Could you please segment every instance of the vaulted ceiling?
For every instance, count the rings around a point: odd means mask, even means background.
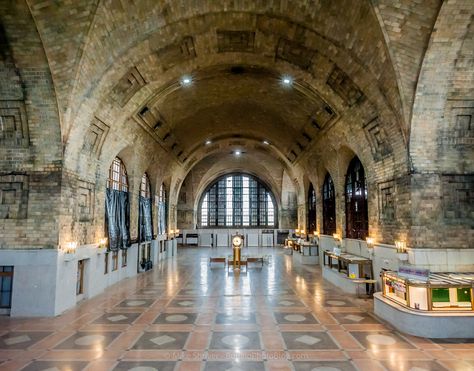
[[[125,126],[144,131],[180,164],[189,169],[204,154],[212,152],[204,143],[211,139],[214,151],[228,153],[236,139],[240,146],[269,152],[268,146],[255,145],[268,140],[271,154],[289,166],[311,152],[324,150],[327,143],[325,135],[337,123],[344,130],[360,130],[375,119],[402,145],[406,145],[413,99],[420,66],[441,2],[437,0],[423,2],[378,0],[300,1],[205,1],[97,0],[57,1],[27,0],[48,58],[60,110],[62,138],[68,154],[74,157],[87,140],[92,122],[101,122],[115,132]],[[182,83],[183,75],[192,78],[190,86]],[[291,83],[286,85],[281,82],[284,76],[290,77]]]

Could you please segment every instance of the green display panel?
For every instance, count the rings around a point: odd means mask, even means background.
[[[470,288],[458,288],[457,290],[457,294],[458,302],[470,302],[471,300],[471,295]]]
[[[432,289],[432,301],[435,302],[450,302],[449,293],[449,289],[445,288],[439,288],[435,289]]]

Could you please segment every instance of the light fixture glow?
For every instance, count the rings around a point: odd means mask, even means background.
[[[241,151],[240,150],[236,150],[235,152],[234,150],[234,154],[237,156],[240,156],[241,155]]]
[[[210,140],[206,140],[205,143],[205,145],[209,145],[213,142]]]
[[[192,82],[192,78],[189,76],[183,76],[181,79],[181,85],[186,86],[191,84]]]
[[[375,243],[375,239],[372,237],[367,237],[366,240],[367,246],[369,249],[373,248]]]
[[[293,79],[289,76],[283,76],[281,81],[282,81],[283,84],[288,86],[292,84],[293,83]]]
[[[264,139],[263,144],[268,145],[269,145],[269,143],[266,139],[265,141]]]
[[[70,241],[72,242],[67,242],[65,245],[65,249],[64,247],[65,253],[66,253],[70,254],[75,253],[76,250],[78,245],[77,241]]]

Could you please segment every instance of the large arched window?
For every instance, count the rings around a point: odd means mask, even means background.
[[[167,230],[167,214],[166,201],[167,203],[166,189],[164,184],[161,184],[159,192],[158,203],[158,234],[165,234]]]
[[[323,199],[323,234],[330,235],[334,234],[336,231],[336,217],[335,194],[334,185],[331,177],[329,173],[327,173],[324,180],[322,197]]]
[[[109,169],[109,175],[107,183],[107,188],[115,190],[124,191],[128,191],[128,179],[126,170],[125,166],[119,157],[116,157],[113,161]]]
[[[368,234],[368,218],[367,195],[367,187],[364,169],[358,157],[356,157],[350,162],[346,177],[345,191],[346,211],[346,237],[348,238],[365,239]]]
[[[307,203],[308,207],[307,222],[307,233],[313,233],[316,229],[316,192],[311,182],[309,187]]]
[[[200,227],[276,227],[276,209],[273,195],[264,184],[257,179],[249,175],[241,174],[234,174],[224,176],[218,179],[203,193],[200,203]]]
[[[105,212],[106,210],[106,226],[108,235],[109,249],[115,251],[128,248],[131,244],[130,237],[130,210],[127,173],[124,165],[120,158],[116,157],[113,161],[109,169],[109,176],[107,182]]]
[[[139,242],[147,241],[151,241],[153,237],[152,216],[152,209],[151,188],[149,179],[147,174],[145,173],[142,177],[140,186],[139,207]]]

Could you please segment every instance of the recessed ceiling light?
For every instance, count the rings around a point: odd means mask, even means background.
[[[236,150],[235,152],[234,150],[234,154],[237,156],[240,156],[241,155],[241,151],[240,150]]]
[[[263,144],[268,145],[269,145],[269,143],[266,139],[265,141],[264,139]]]
[[[289,76],[283,76],[281,82],[285,85],[291,85],[293,81],[293,79]]]
[[[213,142],[210,140],[206,140],[205,143],[205,145],[209,145]]]
[[[192,78],[189,76],[183,76],[181,79],[181,84],[187,86],[185,85],[190,85],[192,82]]]

